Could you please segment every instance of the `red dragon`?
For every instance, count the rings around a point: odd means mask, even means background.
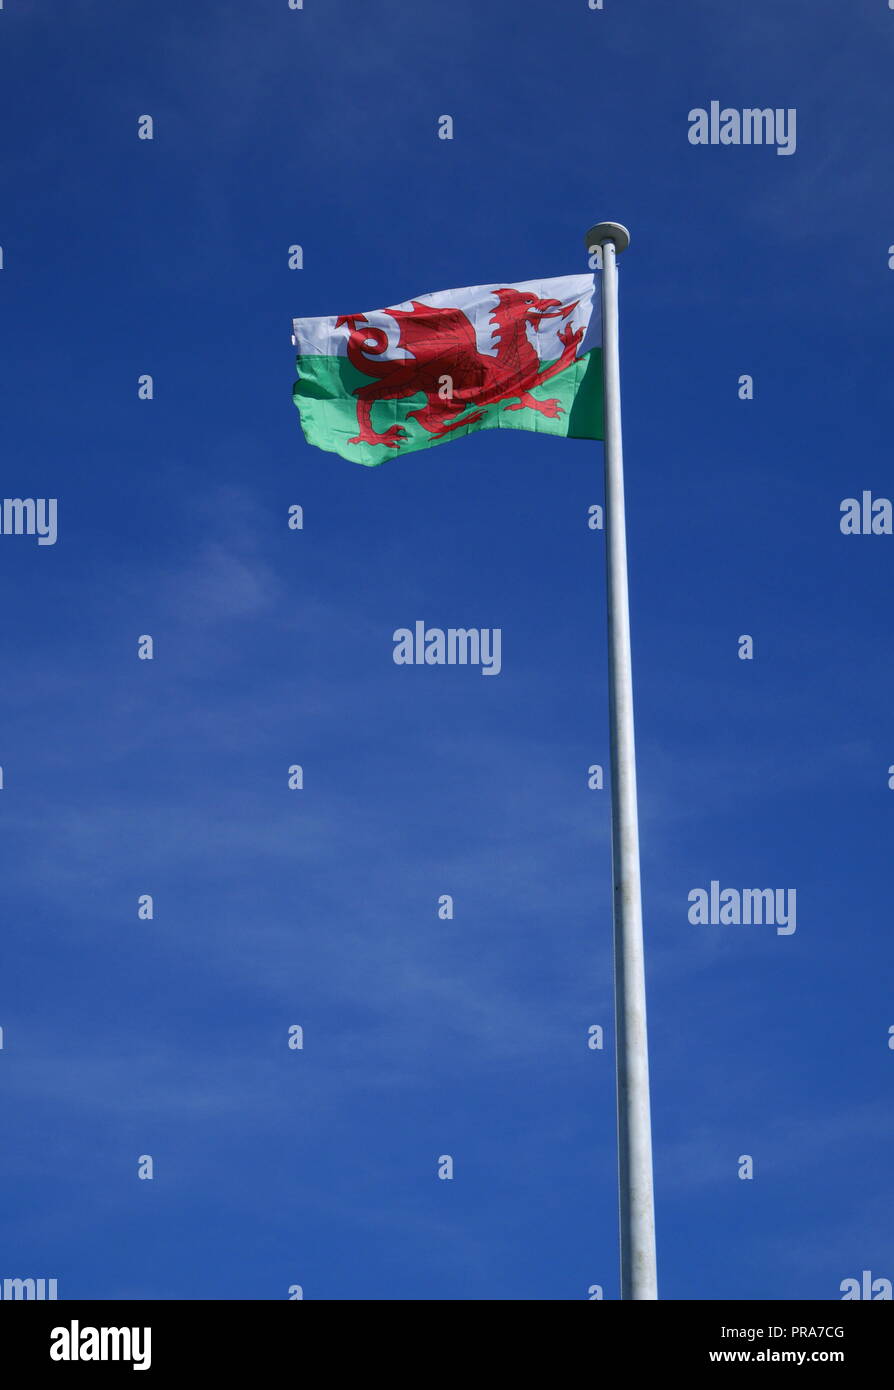
[[[335,327],[349,326],[347,355],[354,368],[376,380],[356,388],[359,434],[349,441],[400,448],[408,432],[397,423],[380,433],[372,426],[371,413],[374,402],[400,399],[424,392],[427,404],[407,414],[437,438],[482,419],[485,411],[478,408],[504,400],[516,400],[504,410],[532,409],[551,419],[564,412],[557,397],[541,401],[530,394],[533,388],[570,366],[585,330],[568,325],[557,334],[564,350],[555,362],[543,368],[525,329],[530,323],[536,330],[544,317],[569,318],[580,300],[567,305],[513,288],[496,289],[498,304],[490,318],[495,327],[496,355],[479,353],[472,323],[460,308],[437,308],[412,300],[412,310],[387,309],[400,326],[399,345],[413,356],[382,360],[388,345],[387,334],[360,314],[339,316]]]

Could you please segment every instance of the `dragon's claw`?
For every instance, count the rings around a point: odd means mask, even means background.
[[[533,409],[549,418],[558,418],[560,414],[566,413],[558,398],[552,398],[542,401],[535,397],[527,395],[516,403],[508,405],[503,409],[510,411],[525,409]]]
[[[402,426],[394,425],[382,433],[370,431],[349,439],[349,444],[358,444],[367,443],[375,445],[382,445],[392,448],[400,448],[407,433]]]
[[[557,336],[560,341],[566,349],[576,348],[584,336],[584,332],[583,328],[574,329],[570,326],[560,331]]]

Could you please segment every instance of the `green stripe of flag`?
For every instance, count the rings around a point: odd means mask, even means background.
[[[396,423],[407,432],[399,448],[364,443],[353,444],[348,441],[358,434],[356,388],[369,384],[371,378],[355,368],[346,356],[300,355],[296,358],[299,377],[293,388],[293,401],[299,409],[306,442],[367,466],[377,466],[391,458],[436,445],[477,430],[493,428],[524,429],[557,436],[603,440],[602,348],[595,347],[560,372],[534,388],[530,394],[541,401],[557,399],[562,411],[554,418],[528,407],[511,411],[512,396],[483,407],[473,402],[464,414],[483,411],[483,418],[465,425],[459,415],[456,427],[438,438],[409,416],[427,403],[423,392],[396,400],[377,400],[373,406],[372,425],[380,433]],[[541,371],[550,364],[542,362]]]

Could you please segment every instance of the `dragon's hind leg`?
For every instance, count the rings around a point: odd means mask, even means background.
[[[401,448],[407,432],[400,425],[392,425],[383,432],[376,431],[372,425],[371,412],[375,397],[369,387],[363,387],[354,392],[358,399],[357,409],[359,434],[347,441],[352,444],[366,443],[383,445],[396,449]],[[373,390],[378,388],[377,382]]]
[[[436,405],[430,402],[423,407],[408,413],[408,418],[413,418],[435,437],[442,437],[452,431],[476,422],[484,417],[484,411],[476,411],[459,419],[453,418],[468,407],[464,404],[457,405],[449,402],[440,402]]]

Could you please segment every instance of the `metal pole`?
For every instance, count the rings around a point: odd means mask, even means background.
[[[643,938],[642,919],[623,470],[618,331],[618,298],[616,256],[630,244],[628,230],[616,223],[599,223],[587,233],[587,248],[602,248],[602,309],[605,418],[604,439],[613,875],[614,955],[621,1278],[622,1300],[657,1300],[657,1281]]]

